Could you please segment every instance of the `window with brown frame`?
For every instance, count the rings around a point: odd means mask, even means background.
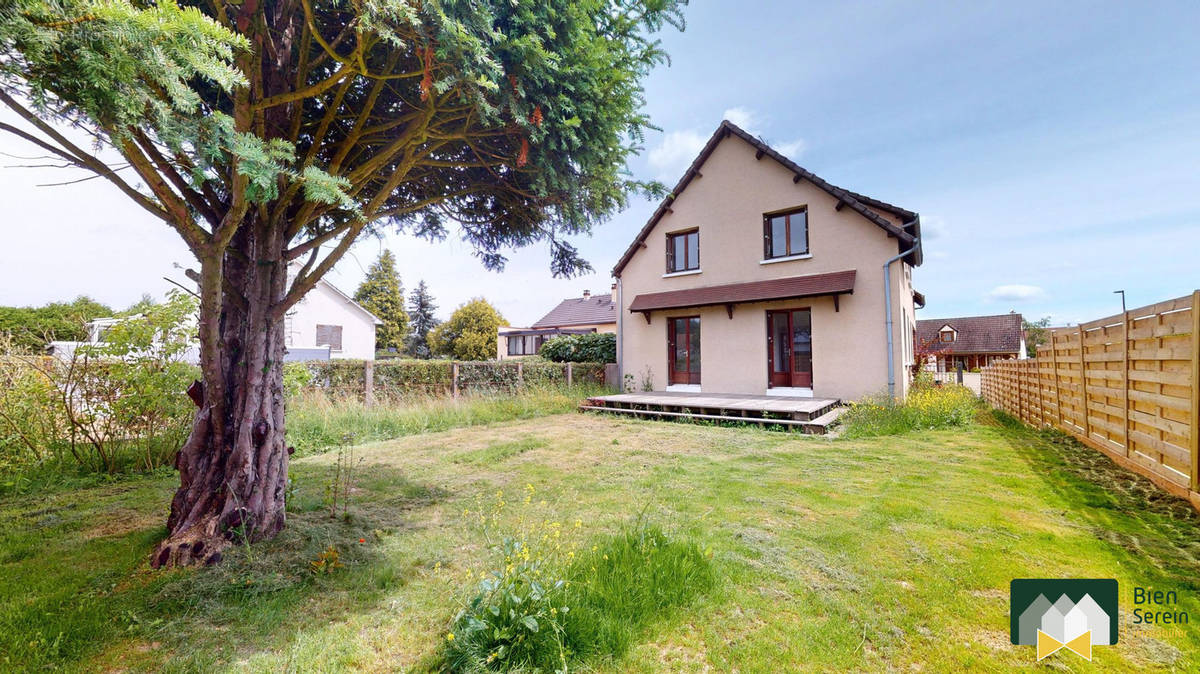
[[[698,228],[684,232],[671,233],[667,235],[666,258],[666,273],[675,273],[687,271],[699,270],[700,266],[699,259],[699,243]]]
[[[954,331],[950,330],[947,330],[940,333],[940,341],[946,343],[954,342],[956,335]]]
[[[338,325],[322,325],[318,324],[316,327],[316,342],[317,346],[329,346],[331,350],[336,351],[342,350],[342,326]]]
[[[809,252],[808,240],[807,213],[806,206],[793,210],[776,213],[765,214],[763,219],[764,225],[764,259],[769,259],[803,255]]]

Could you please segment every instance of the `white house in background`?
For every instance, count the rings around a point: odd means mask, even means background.
[[[360,360],[375,360],[375,326],[382,325],[382,321],[347,294],[325,279],[321,279],[284,317],[285,343],[288,349],[288,360],[322,360],[332,358],[352,358]],[[296,357],[311,353],[308,357]]]
[[[285,316],[285,361],[345,359],[375,360],[375,328],[383,322],[331,283],[322,278]],[[119,318],[99,318],[88,323],[88,342],[51,342],[49,352],[66,360],[80,344],[102,345],[105,330],[123,319]],[[195,364],[199,361],[199,348],[194,346],[187,350],[184,359]]]

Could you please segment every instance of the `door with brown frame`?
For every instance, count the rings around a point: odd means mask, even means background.
[[[809,309],[792,309],[767,312],[768,387],[787,387],[812,388],[812,344],[811,313]]]
[[[701,384],[700,316],[674,317],[668,319],[668,334],[669,384]]]

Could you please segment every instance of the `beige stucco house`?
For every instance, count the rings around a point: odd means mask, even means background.
[[[611,292],[595,295],[585,290],[582,296],[565,299],[540,319],[528,327],[501,326],[498,330],[497,357],[501,359],[535,355],[547,339],[564,334],[615,333],[617,329],[615,290],[615,284]]]
[[[622,380],[638,389],[826,397],[847,400],[890,390],[899,397],[906,393],[913,356],[915,305],[925,302],[912,286],[912,268],[922,262],[918,214],[832,185],[791,161],[727,120],[721,124],[680,181],[635,238],[614,269],[617,280],[618,358]]]

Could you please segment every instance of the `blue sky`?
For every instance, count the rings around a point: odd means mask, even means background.
[[[924,222],[926,261],[914,278],[929,300],[923,318],[1016,311],[1061,323],[1085,320],[1120,310],[1113,290],[1126,289],[1131,307],[1185,294],[1200,286],[1200,44],[1195,38],[1200,6],[1194,3],[900,3],[698,2],[689,7],[687,32],[662,35],[673,64],[659,69],[647,80],[647,109],[662,132],[654,132],[630,167],[637,176],[674,182],[722,118],[728,116],[831,182],[918,211]],[[0,194],[11,214],[0,225],[9,244],[0,251],[0,304],[40,303],[85,292],[116,305],[129,304],[145,291],[161,295],[168,287],[161,276],[180,277],[172,262],[188,263],[187,253],[166,228],[152,221],[96,180],[73,188],[32,188],[48,179],[44,172],[8,168],[0,173]],[[543,248],[514,252],[505,274],[486,273],[460,240],[432,244],[397,235],[361,242],[330,279],[350,291],[383,245],[396,251],[406,287],[424,277],[444,311],[478,294],[497,304],[512,324],[530,324],[563,297],[609,288],[608,271],[655,206],[641,201],[577,243],[599,273],[571,280],[552,279]],[[0,136],[0,151],[21,153],[26,149]]]

